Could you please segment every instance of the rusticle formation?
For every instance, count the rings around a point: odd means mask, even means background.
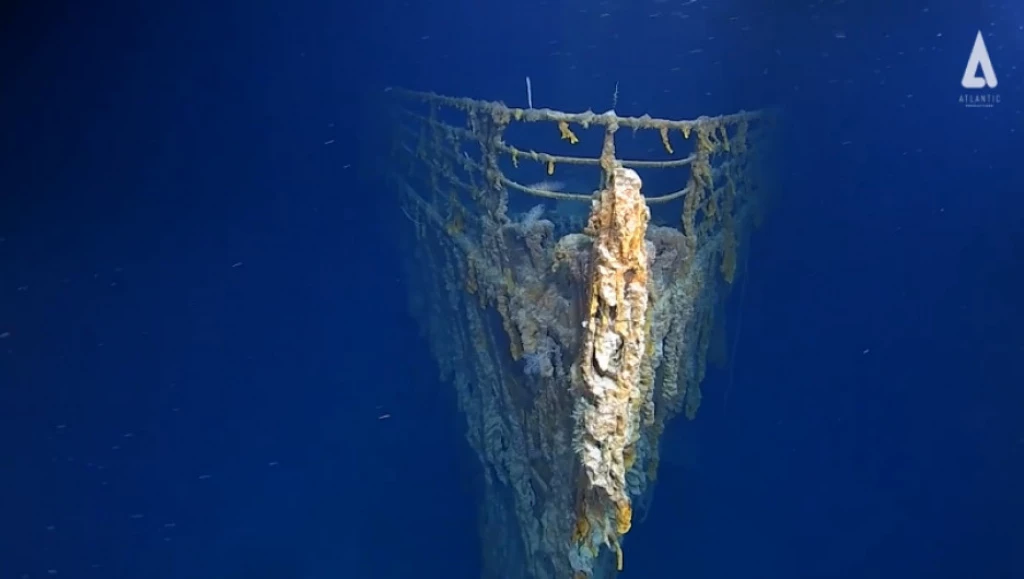
[[[497,103],[393,89],[396,117],[393,156],[387,170],[410,226],[405,241],[410,305],[440,366],[442,379],[455,387],[469,442],[480,459],[484,484],[480,523],[485,578],[527,579],[611,577],[624,566],[623,539],[639,513],[645,513],[658,472],[659,441],[667,422],[680,413],[692,419],[701,403],[701,388],[714,320],[737,275],[738,257],[759,214],[766,113],[751,112],[681,121],[588,112],[572,114],[546,109],[516,109]],[[561,168],[578,182],[588,178],[593,190],[568,190],[545,183],[526,184],[531,171],[552,179]],[[558,152],[538,152],[509,141],[543,139],[546,126]],[[629,141],[622,149],[658,152],[619,158],[616,139]],[[573,154],[591,143],[594,154]]]

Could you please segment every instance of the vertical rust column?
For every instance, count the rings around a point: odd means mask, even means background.
[[[650,212],[641,193],[641,180],[632,169],[615,167],[591,214],[588,227],[596,237],[592,254],[588,311],[574,385],[576,395],[574,444],[581,466],[577,525],[570,551],[570,563],[578,576],[594,576],[594,562],[602,546],[607,546],[616,554],[618,570],[622,568],[622,553],[619,538],[631,528],[632,508],[626,485],[626,473],[630,467],[627,449],[636,443],[640,435],[640,407],[645,397],[641,387],[640,370],[646,344],[646,320],[648,305],[648,255],[645,238]]]

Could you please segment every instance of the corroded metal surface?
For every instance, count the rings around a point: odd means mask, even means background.
[[[467,439],[480,460],[485,488],[480,521],[485,577],[531,579],[609,577],[626,564],[622,542],[637,513],[645,512],[658,471],[659,440],[667,422],[680,413],[692,419],[698,410],[716,304],[726,295],[736,276],[737,255],[757,210],[758,135],[765,115],[751,112],[685,121],[506,107],[499,103],[396,90],[396,127],[391,176],[411,227],[406,242],[411,309],[421,323],[444,380],[454,385],[467,424]],[[510,142],[509,134],[516,125],[551,129],[552,141],[564,149],[584,148],[591,132],[598,131],[593,155],[537,151]],[[530,164],[552,179],[560,167],[591,169],[594,192],[523,183]],[[628,139],[646,138],[662,151],[648,158],[618,158],[617,135],[624,127]],[[663,188],[648,195],[640,174]]]

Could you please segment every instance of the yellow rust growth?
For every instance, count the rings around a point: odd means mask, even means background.
[[[572,541],[576,544],[580,544],[589,539],[591,529],[589,521],[586,516],[586,513],[582,512],[577,513],[576,522],[573,529]]]
[[[631,529],[632,515],[633,514],[632,507],[628,500],[619,503],[617,506],[616,517],[616,530],[619,535],[625,535]]]
[[[567,121],[558,121],[558,127],[560,134],[560,138],[563,140],[567,140],[573,145],[577,144],[579,140],[575,134],[571,130]]]
[[[631,444],[627,446],[624,452],[624,460],[625,468],[627,471],[631,470],[635,463],[636,459],[636,449],[635,444]]]
[[[667,128],[663,127],[659,131],[662,143],[666,151],[670,154],[675,154],[671,144],[669,137],[669,132]]]
[[[702,126],[704,125],[698,127],[697,134],[697,145],[696,145],[698,152],[709,154],[714,152],[716,148],[715,134],[715,130],[713,126]]]
[[[580,352],[578,387],[583,393],[577,400],[574,415],[576,419],[574,443],[583,473],[584,496],[588,498],[582,510],[604,521],[603,526],[615,532],[604,538],[605,545],[615,549],[621,561],[618,537],[630,529],[632,513],[626,480],[628,449],[639,438],[642,359],[646,350],[648,294],[648,255],[645,237],[650,214],[641,192],[641,181],[633,170],[613,166],[607,185],[601,192],[588,221],[587,231],[595,237],[591,255],[591,278],[588,292],[589,302]]]
[[[554,161],[548,161],[547,164],[547,173],[549,176],[554,174],[555,166],[555,165]]]
[[[687,125],[682,128],[682,132],[684,136],[685,139],[689,139],[689,138],[691,131],[691,126]]]
[[[512,163],[514,168],[518,168],[519,164],[518,159],[519,151],[515,149],[514,148],[511,152],[511,157]]]

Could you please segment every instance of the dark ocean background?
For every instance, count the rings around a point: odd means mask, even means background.
[[[770,211],[751,242],[742,299],[728,303],[731,388],[722,369],[709,372],[697,421],[670,429],[653,514],[626,537],[626,578],[1024,578],[1024,71],[1024,5],[1015,2],[881,1],[533,0],[513,3],[459,0],[98,2],[5,3],[0,26],[0,578],[194,579],[479,578],[477,461],[464,439],[465,424],[409,314],[399,231],[408,225],[383,177],[388,169],[388,85],[526,105],[525,76],[530,76],[537,107],[607,110],[617,83],[619,114],[689,118],[771,106],[779,111]],[[966,108],[960,81],[978,30],[982,31],[999,81],[996,107]]]

